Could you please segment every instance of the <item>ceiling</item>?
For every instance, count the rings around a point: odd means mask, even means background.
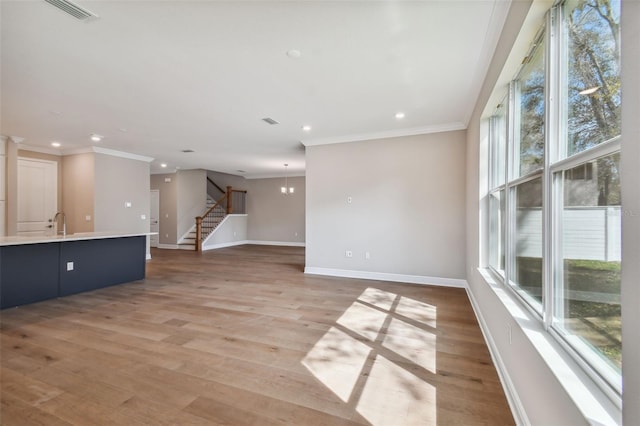
[[[100,17],[87,22],[81,22],[44,1],[1,1],[1,135],[24,138],[22,144],[62,154],[95,146],[151,157],[151,171],[200,168],[250,177],[281,176],[287,162],[290,175],[305,174],[305,146],[466,128],[511,1],[501,0],[395,1],[80,1],[75,2]],[[94,133],[105,136],[100,143],[91,142],[89,136]],[[272,126],[261,120],[267,116],[280,122]],[[397,111],[406,113],[402,120],[395,117]],[[62,144],[58,149],[51,147],[53,140]]]

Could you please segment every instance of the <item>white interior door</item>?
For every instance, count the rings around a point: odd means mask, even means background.
[[[52,221],[57,209],[57,163],[43,160],[19,158],[17,178],[18,187],[17,230],[17,235],[51,235],[54,231]]]
[[[150,235],[150,247],[158,247],[159,237],[159,190],[150,190],[150,232],[157,234],[155,235]]]

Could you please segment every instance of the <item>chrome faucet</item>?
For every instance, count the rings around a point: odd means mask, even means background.
[[[61,214],[63,221],[63,226],[62,231],[63,237],[66,237],[66,216],[64,212],[60,211],[61,212],[57,212],[54,217],[53,220],[56,225],[56,230],[57,228],[57,222],[58,216],[60,216]]]

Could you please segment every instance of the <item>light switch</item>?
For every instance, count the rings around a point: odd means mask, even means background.
[[[125,201],[125,206],[126,208],[130,208],[132,207],[132,203],[127,201],[126,203]]]
[[[164,180],[165,183],[169,183],[171,182],[171,178],[169,177],[165,177]]]
[[[144,214],[141,215],[141,220],[146,220],[146,215]]]
[[[67,262],[67,271],[73,271],[74,269],[74,262]]]
[[[85,221],[91,221],[91,215],[86,215],[85,217]]]

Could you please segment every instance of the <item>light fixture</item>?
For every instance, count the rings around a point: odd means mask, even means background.
[[[294,187],[289,187],[288,184],[288,179],[287,172],[288,164],[286,163],[284,164],[285,168],[285,185],[281,187],[281,193],[284,195],[293,194],[294,192]]]
[[[95,133],[91,135],[90,138],[93,142],[100,142],[103,138],[103,136],[98,134],[95,134]]]
[[[167,166],[167,164],[166,163],[162,163],[159,165],[163,168],[166,168]]]
[[[60,142],[54,142],[56,141],[52,142],[51,141],[51,146],[58,148],[62,145],[61,144]]]
[[[601,87],[600,86],[596,86],[594,87],[588,88],[583,90],[578,93],[581,95],[590,95],[598,91]]]
[[[310,129],[312,129],[310,125],[303,125],[302,128],[303,131],[308,132],[312,130]]]
[[[405,117],[405,113],[403,112],[398,112],[395,114],[395,118],[398,119],[403,119]]]

